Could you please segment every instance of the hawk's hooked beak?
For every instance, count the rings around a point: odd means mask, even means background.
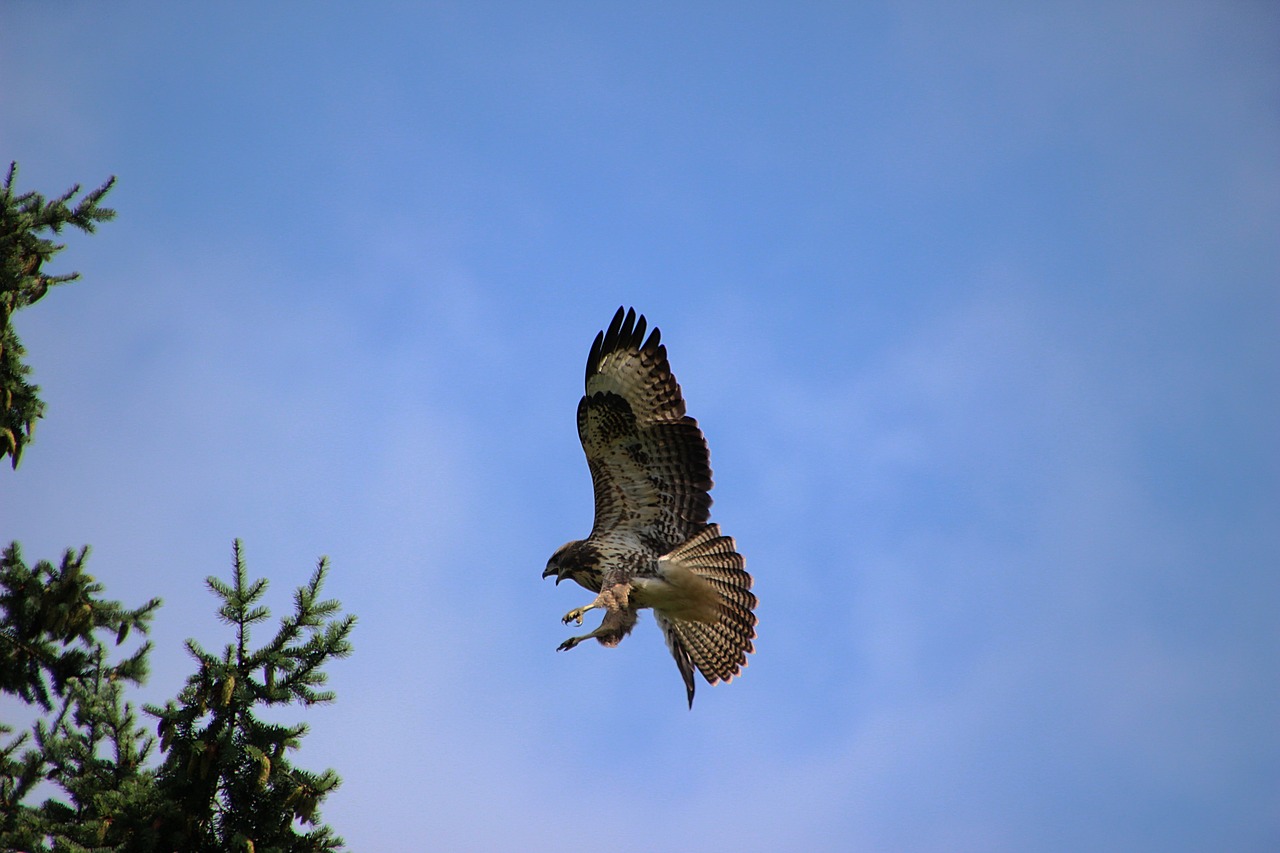
[[[542,575],[544,579],[548,577],[554,576],[556,585],[557,585],[565,578],[558,569],[549,566],[544,571]]]

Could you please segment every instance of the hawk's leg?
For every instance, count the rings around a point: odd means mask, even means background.
[[[600,626],[588,634],[568,639],[558,647],[558,651],[570,650],[585,640],[597,638],[605,645],[616,645],[618,641],[630,631],[635,622],[635,611],[628,606],[630,588],[628,584],[624,583],[607,587],[588,605],[571,610],[562,618],[565,625],[572,621],[581,626],[585,612],[595,609],[604,609],[608,611]]]
[[[557,649],[557,651],[565,651],[573,648],[581,642],[601,636],[609,632],[603,626],[585,635],[576,637],[572,637],[563,642]]]
[[[586,606],[575,608],[567,613],[562,620],[565,625],[572,621],[582,626],[585,613],[591,610],[607,606],[602,600],[604,596],[600,595],[592,602]],[[602,629],[599,628],[585,635],[568,639],[558,647],[557,652],[571,649],[583,641],[599,636]]]
[[[579,626],[583,624],[583,618],[585,613],[590,610],[603,606],[598,596],[597,599],[590,604],[583,607],[575,608],[567,613],[561,621],[566,624],[573,620]]]

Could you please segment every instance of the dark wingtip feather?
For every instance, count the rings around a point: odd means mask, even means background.
[[[624,335],[627,327],[634,315],[634,310],[629,314],[624,314],[624,309],[620,307],[614,317],[604,335],[601,351],[601,357],[615,351],[620,337]]]
[[[629,308],[623,322],[614,341],[614,346],[608,350],[610,352],[621,351],[629,348],[634,334],[634,328],[636,320],[636,313],[634,308]]]
[[[586,364],[585,379],[589,381],[592,375],[598,371],[600,359],[614,349],[625,315],[625,309],[620,306],[611,321],[606,330],[598,333],[593,344]]]
[[[597,371],[602,353],[602,349],[604,338],[604,332],[599,332],[595,338],[586,364],[585,378],[588,382],[592,375]]]
[[[601,359],[614,352],[633,349],[637,351],[657,352],[660,358],[665,357],[665,351],[660,351],[661,334],[659,328],[654,327],[650,330],[645,316],[637,313],[634,307],[629,308],[620,306],[606,329],[598,334],[592,348],[587,362],[586,375],[588,379],[598,371]],[[646,331],[650,333],[645,340]]]

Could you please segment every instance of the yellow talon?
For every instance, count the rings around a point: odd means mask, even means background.
[[[566,614],[562,620],[564,624],[568,624],[570,621],[574,621],[579,626],[583,624],[583,618],[586,611],[592,609],[592,605],[573,609]]]

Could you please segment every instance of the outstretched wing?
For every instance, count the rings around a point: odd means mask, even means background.
[[[712,481],[707,444],[695,420],[685,415],[685,406],[678,383],[671,371],[658,328],[645,340],[646,318],[620,308],[606,331],[597,334],[586,365],[585,392],[578,409],[579,434],[592,476],[595,495],[594,537],[621,529],[632,531],[659,554],[664,554],[702,528],[709,518]]]

